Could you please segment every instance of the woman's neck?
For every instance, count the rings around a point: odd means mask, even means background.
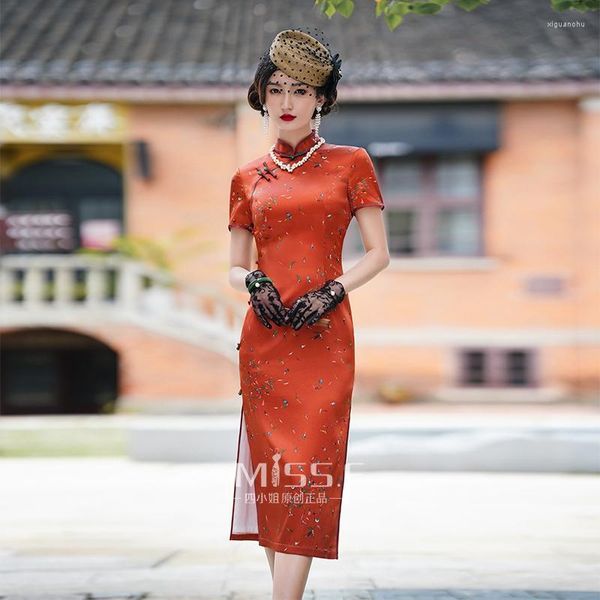
[[[295,149],[299,142],[301,141],[311,134],[312,130],[309,124],[307,127],[301,129],[295,130],[279,130],[277,137],[280,140],[288,144]]]

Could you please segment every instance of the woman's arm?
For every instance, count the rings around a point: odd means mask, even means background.
[[[231,286],[240,291],[248,292],[245,283],[245,278],[250,271],[253,252],[253,236],[251,232],[242,227],[232,227],[230,239],[230,261],[229,282]]]
[[[377,207],[366,207],[357,210],[355,214],[358,222],[361,236],[366,252],[357,264],[336,279],[341,282],[347,293],[363,285],[388,266],[390,260],[386,235],[381,209]],[[232,227],[230,243],[230,262],[229,281],[233,288],[246,292],[245,279],[251,268],[253,244],[253,234],[243,227]]]
[[[357,210],[355,214],[359,227],[361,236],[366,253],[355,265],[336,279],[344,286],[346,293],[364,284],[389,265],[390,259],[386,234],[381,208],[377,206],[369,206]]]

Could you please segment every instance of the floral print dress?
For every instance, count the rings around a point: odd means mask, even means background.
[[[263,325],[249,305],[245,317],[238,346],[240,386],[242,401],[230,536],[230,540],[256,540],[260,545],[280,552],[332,559],[338,559],[339,529],[355,368],[354,332],[349,295],[325,316],[329,323],[319,322],[299,329],[273,324],[271,330]],[[231,180],[228,229],[242,226],[254,235],[258,259],[255,267],[268,275],[279,290],[283,304],[289,308],[297,297],[342,274],[342,246],[351,218],[360,207],[385,207],[371,159],[364,148],[324,143],[305,163],[291,173],[278,167],[267,154],[237,169]],[[278,137],[274,149],[281,161],[295,163],[320,139],[314,130],[294,147]]]

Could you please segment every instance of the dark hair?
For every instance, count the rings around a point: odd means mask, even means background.
[[[254,109],[264,114],[262,106],[265,104],[266,92],[266,86],[272,74],[279,69],[272,61],[268,51],[261,56],[258,64],[253,83],[250,85],[247,96],[249,105]],[[321,111],[322,117],[328,114],[336,106],[337,94],[337,83],[340,77],[335,66],[323,86],[315,87],[317,95],[322,95],[325,99]],[[315,109],[311,118],[315,118],[317,113]]]

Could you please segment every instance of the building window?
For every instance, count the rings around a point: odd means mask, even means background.
[[[478,256],[483,254],[482,233],[482,199],[481,186],[482,157],[478,154],[455,154],[380,158],[375,160],[378,177],[386,205],[383,215],[386,222],[390,255],[398,257],[435,256]],[[362,249],[359,230],[353,221],[354,227],[348,228],[346,256],[360,253]]]
[[[462,358],[462,363],[461,367],[462,381],[462,385],[485,385],[486,371],[486,353],[483,351],[464,351]]]
[[[505,359],[505,372],[506,384],[509,386],[525,386],[530,385],[531,379],[531,360],[528,352],[519,350],[505,352],[504,361]]]
[[[536,383],[534,364],[535,354],[532,349],[507,349],[499,348],[477,349],[459,349],[459,363],[458,382],[459,386],[499,387],[533,387]]]

